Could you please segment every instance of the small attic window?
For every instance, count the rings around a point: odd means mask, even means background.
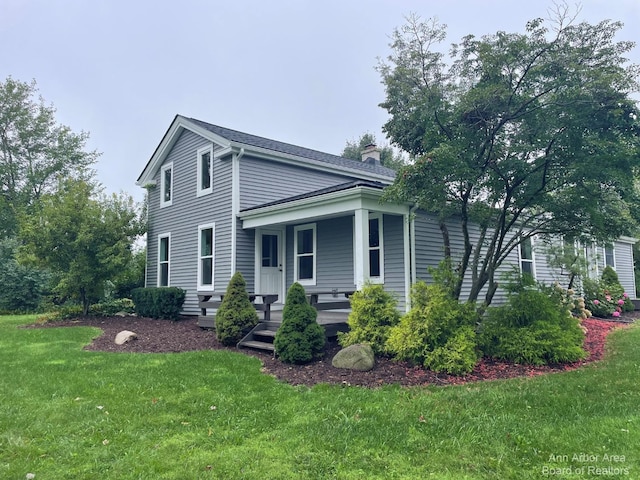
[[[197,196],[199,196],[212,193],[213,189],[213,149],[211,145],[207,147],[197,150]]]
[[[172,206],[173,194],[173,162],[163,166],[161,169],[160,179],[161,185],[160,207]]]

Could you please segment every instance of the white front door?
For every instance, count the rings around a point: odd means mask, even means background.
[[[259,294],[278,294],[278,303],[283,303],[283,263],[282,240],[282,232],[277,230],[262,230],[259,236],[258,257],[260,277]]]

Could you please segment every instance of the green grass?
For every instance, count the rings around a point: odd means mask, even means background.
[[[576,371],[533,378],[471,384],[463,386],[408,389],[392,386],[377,390],[321,385],[311,389],[289,386],[261,373],[258,359],[222,350],[173,354],[111,354],[81,350],[99,331],[89,328],[21,329],[18,325],[32,322],[35,317],[0,317],[0,479],[24,479],[27,473],[34,473],[37,479],[390,479],[510,479],[544,478],[551,468],[571,469],[571,475],[547,475],[554,478],[600,478],[607,475],[593,468],[627,469],[609,477],[640,478],[640,348],[640,327],[612,333],[609,359]],[[615,462],[605,456],[625,456]]]

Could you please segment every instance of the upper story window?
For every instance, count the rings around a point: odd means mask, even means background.
[[[170,285],[170,234],[163,234],[158,236],[158,274],[157,285],[160,287],[165,287]]]
[[[604,252],[604,263],[605,267],[608,266],[612,267],[614,269],[616,268],[615,261],[615,252],[614,247],[612,244],[608,244],[610,245],[607,245],[603,248]]]
[[[198,289],[206,289],[213,290],[214,278],[215,228],[214,224],[198,226],[198,250],[199,254],[198,267]]]
[[[212,193],[213,189],[213,146],[207,146],[209,147],[202,148],[197,151],[197,194],[198,196]]]
[[[294,227],[294,253],[295,257],[294,266],[294,279],[302,285],[316,285],[316,224],[308,224]]]
[[[520,266],[521,274],[528,274],[535,278],[535,273],[534,254],[532,246],[532,237],[527,237],[521,242],[519,246]]]
[[[383,233],[383,219],[382,214],[378,213],[369,215],[369,278],[373,283],[384,282],[384,268]]]
[[[160,192],[161,196],[160,201],[160,207],[163,207],[172,205],[173,195],[173,162],[165,165],[161,168],[160,179],[161,185]]]

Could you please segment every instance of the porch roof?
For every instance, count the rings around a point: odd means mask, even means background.
[[[312,220],[342,216],[360,209],[399,215],[406,214],[408,210],[408,205],[385,202],[380,202],[385,184],[377,182],[358,180],[267,203],[240,211],[239,216],[243,223],[243,229],[255,228],[272,225],[295,223]]]

